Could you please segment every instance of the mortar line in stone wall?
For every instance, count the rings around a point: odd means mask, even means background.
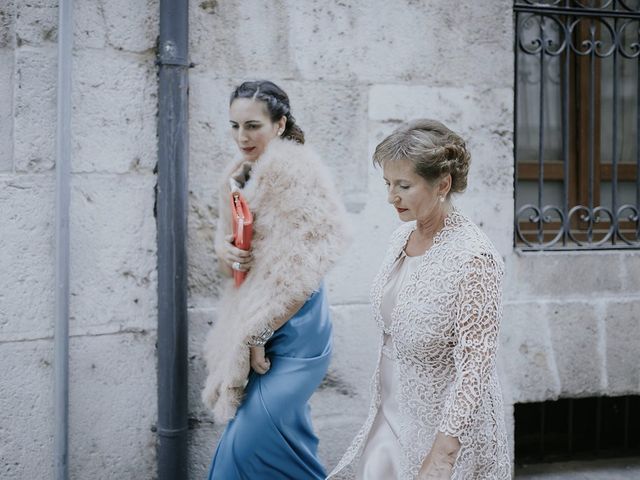
[[[209,305],[203,306],[193,305],[188,308],[188,313],[216,312],[218,307],[216,302],[216,305]],[[350,302],[346,301],[344,302],[330,302],[330,307],[352,307],[369,307],[371,302]]]
[[[145,57],[153,64],[155,62],[156,52],[156,47],[151,47],[147,49],[140,51],[134,51],[121,48],[113,46],[108,44],[106,48],[104,47],[95,47],[87,46],[76,48],[75,47],[74,52],[81,52],[85,51],[95,53],[99,51],[102,52],[106,50],[110,50],[118,54],[123,54],[124,56]]]
[[[132,170],[123,172],[93,171],[72,171],[71,174],[72,177],[92,176],[97,177],[115,177],[113,176],[130,177],[134,178],[137,177],[155,177],[155,174],[151,168],[147,169]],[[54,179],[55,172],[53,169],[44,171],[33,172],[21,170],[15,170],[15,164],[12,172],[0,172],[0,180],[9,179],[16,179],[16,177],[24,179],[49,177]]]
[[[155,332],[156,330],[155,326],[151,327],[134,327],[118,330],[94,331],[87,331],[70,333],[69,338],[94,337],[113,335],[126,334],[148,335]],[[0,338],[0,345],[14,343],[22,343],[53,340],[53,332],[49,335],[27,336],[22,335],[19,339],[18,337]]]
[[[503,300],[503,306],[518,306],[528,304],[544,304],[571,303],[579,303],[591,305],[597,305],[604,301],[605,302],[622,303],[631,303],[640,301],[640,294],[636,293],[635,294],[629,293],[630,294],[618,295],[613,294],[609,295],[601,295],[596,298],[592,296],[574,296],[552,297],[533,297],[520,299],[508,300]]]
[[[473,89],[482,92],[498,89],[512,90],[513,86],[512,82],[506,83],[494,83],[490,84],[484,83],[475,84],[471,83],[452,83],[450,79],[446,81],[440,82],[434,81],[430,82],[426,82],[421,78],[408,81],[401,81],[394,77],[381,81],[379,77],[360,77],[355,83],[355,88],[369,89],[373,87],[412,87],[421,88],[454,89],[458,90],[463,89]],[[271,76],[271,80],[275,82],[287,83],[312,84],[319,84],[323,86],[329,86],[333,85],[354,88],[354,82],[347,79],[337,79],[327,78],[326,76],[310,78],[306,77],[279,77]],[[211,75],[206,78],[215,81],[227,81],[233,83],[237,80],[237,76],[223,76]],[[205,70],[196,70],[195,74],[196,76],[212,71],[207,69]],[[204,63],[195,62],[195,68]]]

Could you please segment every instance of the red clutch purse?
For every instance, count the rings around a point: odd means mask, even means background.
[[[234,245],[243,250],[249,250],[251,245],[253,230],[253,218],[247,202],[238,189],[234,189],[231,193],[231,198],[232,224],[234,240]],[[246,278],[247,272],[233,270],[235,285],[238,288]]]

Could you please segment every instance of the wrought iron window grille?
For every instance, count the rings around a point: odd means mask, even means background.
[[[526,251],[559,250],[640,249],[640,0],[514,0],[516,28],[515,50],[516,100],[515,156],[516,160],[515,203],[515,247]]]

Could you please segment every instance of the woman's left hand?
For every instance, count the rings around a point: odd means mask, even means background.
[[[270,363],[269,359],[265,356],[265,349],[262,345],[262,347],[250,347],[250,364],[252,369],[257,373],[261,375],[267,373],[270,368]]]
[[[459,439],[446,435],[442,432],[438,432],[431,450],[423,462],[417,478],[419,480],[450,480],[452,475],[453,468],[460,446]]]
[[[451,478],[453,467],[453,463],[450,463],[446,457],[435,455],[430,453],[424,461],[417,478],[419,480],[450,480]]]

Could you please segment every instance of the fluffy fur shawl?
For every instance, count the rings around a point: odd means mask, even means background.
[[[233,417],[240,403],[250,370],[249,351],[246,342],[250,335],[258,334],[275,319],[282,316],[292,304],[306,300],[319,286],[324,276],[347,247],[348,239],[346,213],[328,173],[318,157],[309,147],[285,140],[275,139],[256,163],[243,191],[254,216],[254,233],[252,245],[254,259],[253,266],[245,281],[239,288],[234,288],[232,279],[227,281],[219,303],[217,318],[206,340],[204,354],[209,372],[203,393],[203,401],[213,411],[216,421],[225,422]],[[228,178],[230,174],[239,167],[240,162],[234,162],[224,175],[221,187],[220,211],[216,235],[217,247],[231,231]]]

